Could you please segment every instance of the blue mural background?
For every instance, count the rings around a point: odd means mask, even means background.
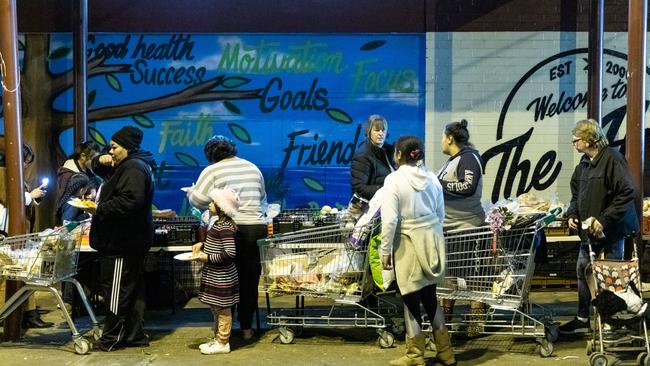
[[[157,190],[154,202],[158,208],[171,208],[181,213],[188,212],[187,202],[179,188],[193,183],[207,163],[202,150],[207,139],[214,134],[221,134],[236,140],[239,156],[255,163],[264,174],[269,201],[280,203],[286,208],[328,205],[345,205],[350,196],[349,161],[356,148],[364,141],[362,125],[370,114],[383,114],[389,121],[389,144],[402,134],[415,134],[424,138],[424,100],[425,50],[423,34],[389,34],[339,35],[317,34],[288,35],[280,34],[166,34],[152,35],[130,34],[90,34],[88,46],[89,69],[113,66],[112,70],[89,78],[89,115],[109,116],[90,121],[90,137],[101,144],[107,144],[112,134],[124,125],[138,126],[146,133],[142,148],[153,152],[160,167],[156,172]],[[72,69],[72,42],[70,34],[51,34],[50,39],[49,70],[55,75]],[[72,89],[52,98],[52,111],[72,112]],[[66,155],[73,151],[72,130],[68,129],[60,135],[58,141]],[[112,111],[118,109],[120,118],[110,118]]]

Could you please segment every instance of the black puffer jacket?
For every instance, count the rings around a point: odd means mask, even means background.
[[[90,235],[90,246],[98,251],[100,255],[112,255],[129,257],[142,256],[148,251],[153,241],[154,232],[152,214],[152,203],[154,188],[152,170],[155,166],[155,162],[151,153],[141,150],[132,152],[113,170],[98,163],[99,156],[93,160],[93,171],[106,179],[101,188],[98,204],[97,211],[92,220]]]
[[[392,145],[385,144],[381,147],[378,147],[367,141],[366,141],[355,154],[352,160],[350,168],[352,192],[357,194],[365,199],[370,200],[378,189],[382,187],[386,176],[394,170],[394,165],[393,161],[394,149]]]
[[[628,168],[623,156],[612,148],[606,147],[599,152],[592,161],[585,154],[574,171],[571,181],[571,187],[572,197],[567,216],[582,221],[590,217],[595,217],[603,226],[603,231],[605,238],[601,240],[591,237],[592,240],[607,243],[617,241],[639,230],[638,218],[634,206],[634,201],[638,193],[635,191]],[[587,233],[580,229],[580,237],[586,237]]]

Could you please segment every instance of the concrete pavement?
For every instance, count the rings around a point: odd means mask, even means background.
[[[110,353],[92,352],[86,355],[78,355],[74,353],[69,331],[61,326],[43,330],[28,330],[20,343],[0,343],[0,365],[43,365],[183,365],[207,362],[222,365],[262,365],[267,366],[284,365],[384,365],[403,354],[403,336],[398,336],[395,347],[384,349],[377,347],[377,334],[369,329],[307,329],[290,344],[282,344],[278,339],[278,332],[265,327],[263,296],[260,299],[263,329],[255,342],[247,343],[240,339],[237,330],[233,331],[230,354],[206,356],[200,354],[197,346],[211,336],[211,314],[206,306],[193,299],[182,309],[171,315],[168,309],[148,311],[145,326],[152,339],[150,347],[142,348],[132,348]],[[552,357],[542,358],[536,353],[534,340],[530,338],[517,338],[509,336],[483,336],[476,338],[453,337],[453,341],[459,365],[585,365],[589,362],[585,350],[585,339],[573,339],[555,343]],[[576,311],[577,294],[575,290],[554,292],[531,292],[531,300],[545,306],[553,312],[555,320],[562,321],[570,319]],[[61,325],[63,318],[46,293],[38,296],[45,308],[55,309],[42,317]],[[90,326],[87,317],[75,321],[82,329],[89,330]],[[282,306],[291,307],[291,301],[286,301]],[[434,365],[433,358],[428,364]]]

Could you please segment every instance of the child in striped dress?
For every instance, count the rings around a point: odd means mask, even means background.
[[[231,307],[239,302],[239,285],[237,271],[234,260],[236,256],[235,238],[236,226],[232,218],[239,210],[239,197],[233,189],[213,189],[208,194],[212,201],[209,205],[209,210],[212,216],[216,218],[208,229],[206,241],[193,244],[193,258],[204,263],[201,273],[199,300],[210,305],[215,321],[215,340],[200,345],[200,350],[202,354],[230,353],[229,341],[232,325]]]

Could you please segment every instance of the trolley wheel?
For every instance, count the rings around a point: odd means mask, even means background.
[[[383,331],[382,331],[379,336],[377,342],[380,348],[389,348],[393,346],[395,341],[394,336],[391,332]]]
[[[589,357],[589,362],[590,366],[607,366],[609,365],[609,361],[607,357],[604,354],[600,353],[594,353]]]
[[[437,352],[437,348],[435,342],[435,341],[432,336],[427,336],[429,337],[426,337],[425,345],[425,349],[432,352]]]
[[[544,338],[538,340],[537,350],[539,354],[543,357],[547,357],[551,356],[554,350],[553,343]]]
[[[593,338],[586,341],[586,353],[588,356],[595,352],[595,346]]]
[[[90,343],[84,338],[79,338],[74,340],[74,349],[77,354],[83,355],[87,353],[90,349]]]
[[[293,342],[295,336],[293,331],[289,328],[285,327],[281,327],[280,329],[279,327],[279,338],[282,344],[289,344]]]
[[[93,326],[93,330],[92,331],[94,340],[97,341],[100,339],[103,334],[103,331],[101,327],[97,326]]]
[[[637,356],[636,361],[637,365],[641,366],[645,366],[650,364],[650,358],[649,358],[647,353],[646,352],[642,352]]]

